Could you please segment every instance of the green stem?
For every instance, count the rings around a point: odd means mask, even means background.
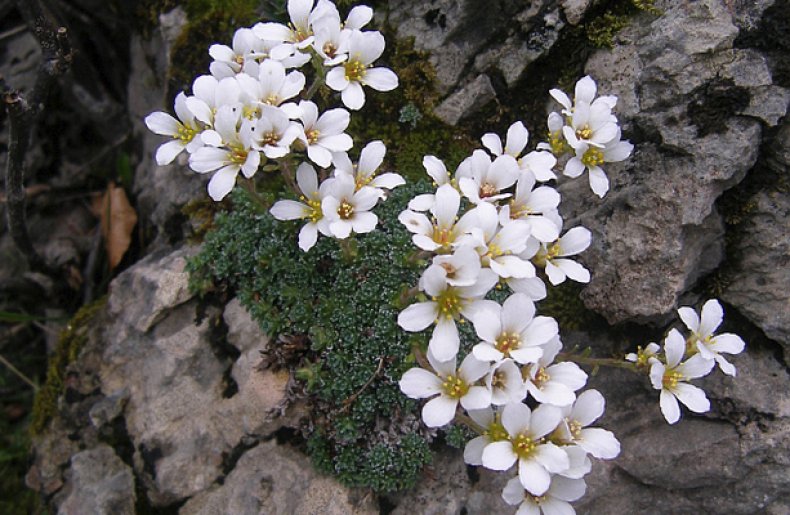
[[[342,253],[343,257],[343,261],[347,264],[353,263],[358,255],[358,245],[356,239],[351,235],[344,239],[338,240]]]
[[[325,79],[319,76],[312,84],[308,90],[305,96],[305,100],[311,100],[320,87],[325,84]]]
[[[456,413],[455,417],[455,421],[465,425],[477,433],[482,435],[485,431],[485,428],[484,428],[475,422],[468,416],[460,413]]]
[[[299,197],[303,194],[299,188],[295,180],[294,173],[287,159],[283,158],[278,160],[279,169],[288,187]]]
[[[635,372],[640,373],[635,364],[622,360],[611,358],[596,358],[569,353],[558,353],[558,360],[562,360],[574,362],[578,364],[587,365],[595,367],[603,366],[626,369]]]
[[[252,179],[242,178],[239,182],[244,190],[247,194],[248,198],[253,201],[253,203],[263,211],[267,211],[270,207],[269,203],[258,194],[256,190],[255,183]]]
[[[314,53],[311,61],[316,73],[316,77],[305,95],[305,100],[311,100],[320,87],[325,84],[326,71],[324,67],[322,58],[316,53]]]
[[[11,363],[7,359],[0,355],[0,362],[4,365],[13,373],[30,386],[31,386],[36,393],[39,389],[39,386],[36,384],[24,374],[20,371]]]

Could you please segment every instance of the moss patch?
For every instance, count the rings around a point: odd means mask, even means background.
[[[54,354],[50,357],[46,381],[35,397],[29,431],[33,435],[40,434],[46,427],[50,419],[56,414],[58,400],[64,389],[64,376],[67,366],[77,358],[88,337],[87,332],[91,321],[99,310],[103,308],[107,300],[106,296],[94,302],[86,305],[79,310],[61,333]]]

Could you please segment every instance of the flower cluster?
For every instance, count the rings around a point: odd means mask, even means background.
[[[562,156],[566,159],[563,171],[564,175],[574,178],[579,176],[587,169],[590,187],[597,196],[603,197],[609,189],[609,181],[601,165],[606,163],[623,161],[630,156],[634,146],[629,142],[621,140],[621,133],[616,117],[612,112],[618,99],[613,96],[601,96],[596,99],[597,87],[592,78],[586,76],[576,83],[573,102],[565,93],[558,89],[551,89],[550,94],[562,107],[561,113],[553,112],[548,116],[549,141],[540,144],[539,148],[549,150],[558,157]]]
[[[372,19],[373,11],[367,6],[354,7],[343,22],[336,6],[328,0],[289,0],[290,25],[270,22],[236,30],[231,47],[215,43],[209,50],[211,57],[210,74],[197,77],[192,86],[192,96],[181,92],[175,99],[175,117],[163,112],[152,113],[144,120],[151,131],[173,138],[157,149],[156,158],[158,165],[167,165],[186,149],[190,168],[198,173],[214,173],[208,185],[209,195],[216,201],[222,200],[234,187],[239,173],[249,180],[261,169],[280,169],[301,200],[281,200],[272,207],[272,215],[281,220],[302,219],[307,221],[299,236],[299,246],[306,251],[315,244],[318,234],[344,239],[352,233],[364,233],[375,229],[377,218],[370,212],[386,191],[403,183],[403,179],[393,172],[375,176],[386,151],[382,142],[374,141],[365,146],[356,165],[351,162],[347,153],[353,146],[353,139],[345,132],[350,122],[350,112],[342,107],[321,111],[311,99],[316,90],[324,85],[339,93],[345,107],[356,111],[365,104],[363,85],[381,91],[390,91],[398,86],[397,76],[388,68],[372,66],[384,51],[384,38],[379,32],[361,30]],[[313,84],[307,89],[307,75],[296,69],[312,62]],[[319,173],[305,159],[322,168],[321,177],[331,176],[319,184]],[[302,160],[294,174],[290,168]]]
[[[664,340],[663,351],[657,343],[651,343],[635,352],[627,354],[625,359],[649,375],[653,388],[660,391],[660,409],[668,423],[675,424],[680,418],[680,409],[678,401],[695,413],[704,413],[710,409],[710,404],[703,390],[687,381],[700,378],[710,373],[717,363],[725,375],[735,376],[736,372],[735,367],[721,354],[737,354],[744,350],[745,344],[740,337],[731,333],[713,334],[723,320],[723,309],[716,299],[712,299],[703,304],[700,316],[691,307],[682,307],[678,309],[678,314],[690,333],[685,339],[678,329],[671,329]]]
[[[409,398],[430,399],[422,408],[423,423],[431,427],[442,427],[454,421],[464,421],[481,435],[468,442],[463,456],[468,464],[506,471],[518,462],[518,478],[510,482],[502,495],[507,502],[549,509],[552,503],[571,509],[568,502],[578,499],[585,490],[583,476],[591,470],[590,456],[608,460],[619,454],[619,443],[609,430],[587,427],[603,414],[604,398],[595,389],[578,393],[586,385],[587,375],[576,363],[557,359],[562,348],[557,321],[550,317],[537,315],[535,302],[546,297],[546,281],[554,286],[568,279],[587,283],[591,276],[585,267],[571,258],[591,245],[591,231],[579,226],[563,232],[563,221],[558,212],[560,193],[544,183],[555,178],[556,157],[542,149],[525,153],[529,135],[522,122],[510,126],[504,144],[498,135],[490,133],[481,138],[486,150],[476,150],[451,174],[439,158],[426,155],[423,165],[436,185],[436,192],[415,197],[398,218],[411,233],[414,245],[431,260],[416,287],[426,299],[412,304],[401,312],[397,322],[406,331],[421,331],[433,326],[424,368],[410,368],[400,380],[400,388]],[[461,361],[462,345],[457,324],[468,321],[472,324],[479,341]],[[490,299],[493,290],[509,294],[501,304]]]

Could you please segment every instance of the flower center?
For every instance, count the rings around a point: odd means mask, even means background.
[[[242,115],[246,118],[251,120],[254,118],[259,118],[261,115],[261,111],[259,107],[255,106],[244,106],[242,110]]]
[[[309,129],[305,131],[305,134],[309,145],[314,145],[318,140],[320,136],[320,132],[316,129]]]
[[[499,192],[497,187],[489,183],[485,183],[480,186],[479,193],[480,198],[485,198],[493,196]]]
[[[337,47],[331,42],[326,42],[323,46],[322,50],[323,50],[324,54],[331,58],[334,58],[337,50]]]
[[[507,382],[507,376],[504,372],[500,371],[495,371],[492,377],[491,387],[499,389],[505,389]]]
[[[567,145],[565,141],[561,129],[560,131],[550,132],[548,133],[549,144],[551,148],[551,152],[555,155],[560,155],[565,153],[567,149]]]
[[[274,93],[270,93],[263,101],[263,103],[269,105],[275,106],[279,105],[280,100],[278,95]]]
[[[231,147],[230,152],[229,158],[230,162],[234,164],[241,165],[245,163],[247,159],[248,154],[247,150],[241,147]]]
[[[538,443],[534,441],[527,435],[522,433],[512,440],[512,447],[514,451],[520,459],[527,459],[533,454],[537,447]]]
[[[434,225],[433,233],[432,237],[434,242],[443,247],[447,248],[454,240],[454,236],[452,228],[442,228],[437,225]]]
[[[588,140],[593,136],[593,131],[587,123],[583,127],[576,130],[576,137],[580,139]]]
[[[637,368],[644,368],[648,367],[649,363],[649,359],[653,356],[653,354],[645,351],[641,346],[638,346],[637,353],[637,357],[636,364]]]
[[[349,219],[354,212],[354,206],[347,201],[343,200],[338,208],[337,212],[341,219]]]
[[[545,267],[547,261],[551,260],[555,258],[560,254],[561,250],[559,242],[556,242],[544,250],[540,250],[533,258],[533,263],[538,266]]]
[[[442,384],[442,387],[446,395],[454,399],[459,399],[465,395],[469,391],[469,386],[458,376],[448,375]]]
[[[323,218],[323,214],[320,200],[314,200],[308,199],[304,196],[300,196],[300,200],[308,206],[309,210],[307,216],[311,223],[316,223]]]
[[[667,369],[664,374],[662,380],[662,387],[667,390],[671,390],[675,388],[680,380],[683,378],[682,374],[674,370]]]
[[[603,152],[599,149],[595,147],[590,147],[584,154],[581,159],[582,162],[585,166],[590,167],[598,166],[604,163],[604,157]]]
[[[573,440],[578,440],[581,436],[582,424],[575,420],[568,420],[568,426],[569,432]]]
[[[358,60],[354,59],[354,60],[349,61],[344,64],[345,72],[345,76],[346,80],[351,81],[359,81],[365,76],[366,72],[366,66]]]
[[[515,332],[511,333],[506,332],[502,332],[496,340],[496,349],[501,352],[508,358],[510,351],[519,347],[521,342],[520,339],[519,334]]]
[[[262,145],[269,145],[276,146],[280,139],[280,136],[274,131],[265,133],[262,137],[261,142]]]
[[[539,367],[535,376],[532,380],[533,384],[538,388],[542,388],[551,378],[550,376],[544,367]]]
[[[488,437],[492,442],[499,441],[503,441],[508,440],[509,436],[503,425],[498,420],[494,420],[488,427],[484,432],[483,435]]]
[[[439,310],[440,316],[444,316],[448,319],[452,319],[459,315],[461,307],[461,300],[455,288],[448,287],[447,289],[440,293],[440,295],[432,298],[433,301],[437,303]]]
[[[240,66],[242,66],[244,63],[244,56],[240,55],[235,55],[233,59],[234,62]]]
[[[176,138],[181,140],[184,143],[189,143],[193,139],[197,132],[193,126],[185,124],[179,124],[178,126]]]
[[[527,215],[532,214],[532,211],[525,205],[517,202],[513,199],[509,200],[510,210],[510,219],[519,219]]]

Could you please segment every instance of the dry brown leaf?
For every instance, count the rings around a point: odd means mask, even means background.
[[[119,264],[130,244],[133,230],[137,222],[137,216],[136,212],[129,202],[124,190],[111,182],[105,192],[100,196],[93,198],[92,212],[100,219],[102,233],[110,267],[111,271]]]

